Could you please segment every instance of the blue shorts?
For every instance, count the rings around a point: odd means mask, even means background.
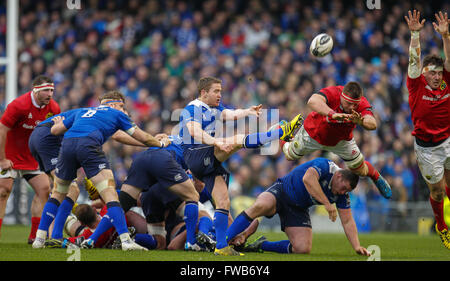
[[[44,173],[49,173],[55,169],[62,140],[64,136],[56,136],[50,133],[51,123],[45,123],[49,126],[37,126],[32,132],[29,139],[29,148],[32,155],[35,158],[39,165],[40,170],[46,172]]]
[[[175,152],[163,149],[153,149],[151,150],[147,150],[139,153],[134,160],[128,172],[127,178],[124,183],[138,188],[144,191],[149,189],[152,186],[157,183],[163,188],[167,188],[176,184],[180,184],[190,179],[189,178],[185,171],[177,161],[176,162]]]
[[[147,223],[155,223],[164,222],[166,219],[167,211],[172,212],[176,212],[177,208],[184,202],[179,197],[172,193],[167,189],[162,187],[158,182],[146,191],[141,193],[141,203],[142,209],[146,219]]]
[[[274,195],[276,199],[276,213],[279,215],[281,227],[281,230],[284,231],[286,227],[307,227],[311,228],[311,222],[309,212],[309,208],[302,208],[294,204],[288,196],[283,190],[283,183],[278,180],[271,186],[265,191],[270,193]],[[269,216],[266,217],[270,218]]]
[[[80,137],[78,138],[65,138],[63,139],[56,167],[56,176],[61,179],[68,181],[74,180],[77,176],[77,170],[81,167],[83,168],[87,178],[89,179],[95,176],[103,169],[110,169],[109,163],[102,149],[102,145],[97,142],[96,140],[89,137]]]
[[[214,186],[215,178],[218,176],[223,176],[228,187],[229,181],[229,177],[230,173],[223,167],[221,162],[218,161],[214,155],[214,147],[207,145],[199,145],[194,147],[185,149],[183,152],[185,162],[189,169],[196,178],[202,181],[205,185],[205,187],[211,195]]]

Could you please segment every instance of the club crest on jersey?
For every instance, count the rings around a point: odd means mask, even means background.
[[[33,117],[31,111],[28,116],[28,119],[32,119]]]
[[[47,113],[47,114],[45,118],[46,119],[54,115],[54,113],[51,112]],[[31,116],[31,113],[30,114]]]
[[[446,88],[446,84],[444,80],[443,79],[440,86],[440,90],[444,90]]]

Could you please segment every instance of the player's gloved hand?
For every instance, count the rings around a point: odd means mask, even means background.
[[[85,179],[85,188],[89,195],[89,199],[91,200],[95,200],[100,198],[100,195],[98,191],[93,184],[92,181],[86,178]]]

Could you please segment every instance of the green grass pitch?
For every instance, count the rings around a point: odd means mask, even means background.
[[[221,257],[215,256],[211,253],[197,252],[171,251],[125,252],[118,250],[99,249],[83,250],[71,252],[65,249],[33,249],[26,242],[29,231],[29,226],[17,225],[3,225],[0,240],[0,261],[65,261],[69,260],[92,261],[245,261],[365,261],[369,258],[356,255],[352,249],[344,234],[332,234],[314,233],[312,252],[308,255],[295,254],[257,253],[247,253],[242,257]],[[420,236],[412,233],[372,233],[359,235],[361,244],[367,248],[371,245],[376,245],[379,250],[376,254],[381,261],[450,261],[450,251],[445,248],[437,235]],[[264,233],[260,232],[254,235],[250,240],[263,233],[271,241],[286,239],[285,234],[276,232]]]

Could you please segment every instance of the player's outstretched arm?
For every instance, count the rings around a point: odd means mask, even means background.
[[[200,123],[194,121],[190,121],[186,123],[186,126],[188,130],[190,135],[197,141],[203,144],[214,146],[223,151],[227,153],[231,152],[233,148],[232,144],[227,144],[213,137],[207,133],[203,130]]]
[[[136,140],[140,142],[149,147],[164,147],[168,146],[171,142],[168,138],[164,139],[160,141],[156,138],[153,136],[147,133],[138,127],[136,127],[132,135],[131,136]]]
[[[432,23],[435,30],[437,32],[441,34],[443,42],[443,46],[445,58],[444,66],[445,70],[450,72],[450,40],[449,25],[449,21],[447,12],[443,13],[441,11],[437,14],[435,14],[436,22]]]
[[[342,113],[337,113],[329,107],[326,101],[325,97],[319,94],[313,94],[309,99],[307,103],[308,108],[313,111],[325,116],[329,116],[327,117],[334,120],[348,121],[351,115],[350,114]]]
[[[257,106],[252,106],[246,109],[238,109],[234,110],[226,109],[222,111],[221,118],[226,121],[238,120],[239,119],[252,115],[259,117],[259,116],[261,112],[262,106],[261,104]]]
[[[409,59],[408,72],[408,76],[413,79],[419,77],[421,74],[421,70],[420,53],[421,55],[420,46],[420,30],[424,27],[425,19],[420,22],[420,12],[415,10],[412,11],[414,12],[408,11],[408,16],[405,16],[405,19],[409,28],[411,32],[411,40],[409,50]]]
[[[349,209],[338,209],[339,216],[345,233],[352,247],[358,255],[370,256],[370,254],[367,250],[367,249],[361,246],[359,241],[356,224],[353,218],[351,211],[350,207]]]
[[[112,139],[123,144],[135,146],[147,147],[146,145],[132,137],[123,131],[121,130],[119,130],[111,136]]]

